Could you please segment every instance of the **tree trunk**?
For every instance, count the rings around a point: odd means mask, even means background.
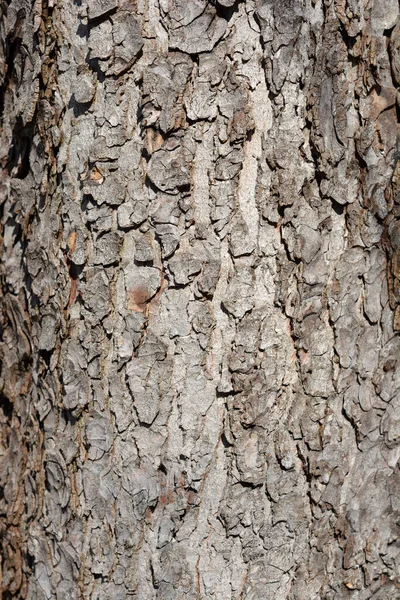
[[[0,142],[2,234],[0,511],[2,548],[1,585],[4,598],[137,600],[400,599],[399,543],[400,355],[400,149],[396,149],[400,71],[400,28],[398,0],[216,0],[75,0],[2,0],[0,73],[2,125]]]

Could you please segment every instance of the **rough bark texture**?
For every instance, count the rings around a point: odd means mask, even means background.
[[[400,84],[400,27],[398,0],[219,0],[213,3],[202,0],[3,0],[1,4],[1,166],[2,249],[0,506],[3,598],[55,599],[224,600],[400,599],[399,544],[400,360],[400,148],[396,150],[397,88]]]

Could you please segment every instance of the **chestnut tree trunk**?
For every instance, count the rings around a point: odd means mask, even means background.
[[[400,147],[397,143],[400,72],[400,25],[398,0],[2,0],[0,4],[1,163],[0,478],[1,587],[4,599],[273,600],[400,599],[400,394]]]

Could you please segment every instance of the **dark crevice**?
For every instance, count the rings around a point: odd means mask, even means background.
[[[236,390],[226,391],[228,392],[218,391],[217,389],[216,393],[216,397],[219,398],[227,398],[238,395],[242,393],[242,391]]]
[[[38,205],[38,210],[39,212],[43,211],[46,205],[46,196],[42,195],[39,196]]]
[[[176,187],[180,193],[184,194],[186,191],[189,196],[191,189],[190,183],[186,183],[188,184],[183,184],[179,186],[176,186]]]
[[[160,191],[157,187],[151,180],[148,175],[146,175],[145,182],[145,187],[149,189],[155,193],[159,195]]]
[[[51,493],[52,490],[49,482],[46,476],[45,483],[45,489],[49,492]],[[46,463],[45,464],[46,466]]]
[[[159,588],[159,584],[156,578],[153,565],[151,559],[150,562],[150,569],[151,577],[152,581],[153,589],[157,590]]]
[[[89,29],[93,28],[98,26],[109,19],[109,17],[117,12],[117,7],[114,7],[109,9],[109,10],[104,12],[100,15],[96,17],[92,18],[89,17],[89,21],[88,25]]]
[[[159,468],[158,466],[158,470],[164,474],[166,477],[167,473],[167,470],[165,466],[163,465],[165,464],[160,463]]]
[[[72,279],[77,280],[79,279],[83,271],[84,266],[82,265],[76,265],[75,263],[67,261],[69,262],[69,274]]]
[[[338,19],[339,31],[349,53],[349,59],[354,58],[353,55],[353,49],[358,40],[358,36],[354,37],[349,36],[347,31],[345,27],[342,22]]]
[[[61,415],[64,420],[66,423],[72,425],[70,426],[75,426],[77,422],[77,418],[70,412],[64,408],[61,411]]]
[[[229,311],[221,301],[220,306],[221,311],[230,318],[232,317],[231,313]],[[223,393],[221,392],[217,392],[221,394]]]
[[[351,426],[354,432],[357,446],[360,449],[358,445],[360,441],[359,436],[358,428],[356,423],[354,419],[347,413],[343,405],[342,404],[341,413],[344,418]]]
[[[1,123],[3,119],[2,119],[4,112],[4,104],[5,98],[4,100],[6,87],[4,80],[1,86],[0,84],[0,123]]]
[[[320,187],[322,182],[325,178],[325,174],[321,172],[319,168],[320,158],[320,154],[313,141],[312,136],[310,138],[310,149],[315,171],[314,174],[315,179],[320,189]],[[307,122],[310,131],[312,134],[313,126],[312,122]]]
[[[279,205],[277,211],[281,219],[281,225],[279,230],[280,234],[280,238],[281,244],[285,252],[288,262],[293,265],[297,265],[302,262],[300,258],[292,255],[290,251],[286,240],[284,239],[282,229],[283,225],[284,213],[286,206]]]
[[[331,204],[332,204],[332,208],[337,215],[342,215],[344,211],[345,207],[345,205],[342,205],[332,198],[330,198]]]
[[[398,102],[396,102],[395,106],[396,110],[396,114],[397,122],[400,123],[400,107]],[[397,151],[398,153],[398,150]]]
[[[245,138],[246,141],[249,142],[252,140],[255,131],[255,127],[252,127],[252,128],[246,131]]]
[[[226,448],[230,448],[234,446],[234,444],[228,441],[228,440],[224,432],[221,435],[221,441],[224,447]]]
[[[359,164],[361,172],[362,171],[368,169],[367,164],[364,159],[359,153],[357,149],[357,144],[355,144],[355,155]]]
[[[25,8],[21,8],[18,12],[13,31],[10,31],[3,43],[5,63],[4,67],[4,79],[0,88],[0,118],[4,112],[4,100],[5,92],[9,86],[15,73],[14,68],[14,62],[21,49],[24,22],[26,17],[26,12]],[[6,18],[7,10],[2,16],[2,18]]]
[[[159,129],[155,129],[152,127],[143,127],[141,130],[142,135],[142,139],[146,140],[145,135],[144,135],[147,131],[151,130],[156,131],[162,138],[164,144],[168,134],[168,138],[180,129],[174,130],[170,130],[167,135],[162,131]],[[149,162],[154,152],[149,152],[147,148],[146,143],[143,145],[142,152],[142,156],[145,158],[146,162]],[[143,119],[143,116],[141,116],[141,119]],[[191,123],[188,120],[189,124]],[[140,121],[137,122],[140,123]]]
[[[22,233],[23,233],[21,225],[18,223],[9,218],[7,221],[6,225],[10,227],[14,225],[13,238],[13,245],[14,247],[21,243],[22,239]]]
[[[134,65],[143,55],[143,50],[141,49],[132,59],[125,63],[125,65],[120,68],[119,68],[118,72],[110,75],[108,75],[108,77],[113,79],[114,80],[118,80],[118,78],[127,73]]]
[[[29,159],[32,143],[33,131],[33,127],[31,126],[24,127],[20,118],[19,117],[14,128],[12,141],[8,155],[7,166],[9,174],[12,174],[15,178],[22,179],[26,178],[30,170],[30,164]]]
[[[138,418],[138,425],[146,429],[151,429],[158,415],[156,415],[151,423],[149,423],[142,421]]]
[[[189,282],[185,284],[181,284],[175,283],[174,284],[173,279],[172,277],[169,279],[170,283],[168,287],[170,289],[181,290],[188,287],[192,281]]]
[[[96,206],[95,200],[91,194],[83,194],[83,195],[81,203],[81,209],[83,212],[87,212],[89,208],[92,208]]]
[[[199,65],[199,54],[197,53],[188,53],[189,56],[193,62],[194,63],[197,65]],[[183,54],[187,54],[186,53],[182,51]]]
[[[89,36],[89,29],[88,25],[81,23],[80,23],[78,27],[76,32],[79,37],[84,39],[88,40]]]
[[[390,38],[392,33],[395,26],[391,27],[393,28],[385,29],[383,32],[383,36],[388,37],[386,38]]]
[[[53,352],[50,350],[41,349],[39,352],[40,357],[42,358],[47,367],[50,367],[50,362]]]
[[[140,102],[139,101],[138,106],[136,112],[136,118],[138,125],[138,126],[142,128],[143,112],[143,107],[144,105]],[[143,131],[140,132],[143,133]]]
[[[35,564],[35,557],[28,552],[24,555],[25,561],[25,563],[27,567],[30,572],[33,572]]]
[[[7,420],[11,420],[13,414],[14,406],[13,402],[2,393],[0,393],[0,408],[2,409],[3,413]]]
[[[134,264],[138,266],[153,266],[154,262],[153,258],[145,259],[142,260],[135,257],[134,258]]]
[[[301,449],[299,444],[296,444],[297,454],[301,462],[303,467],[303,471],[307,482],[310,485],[312,481],[312,477],[310,473],[309,462],[309,461],[308,457],[305,457]]]
[[[70,99],[68,106],[68,108],[73,110],[74,117],[77,118],[82,115],[86,113],[90,106],[92,102],[92,100],[89,102],[84,103],[80,103],[75,99],[75,95],[73,94]]]
[[[99,60],[96,58],[92,58],[94,59],[89,59],[88,58],[87,63],[92,72],[95,73],[99,82],[102,83],[105,81],[106,77],[105,73],[102,70],[99,65]]]
[[[215,5],[216,11],[217,16],[223,19],[228,23],[232,18],[234,14],[238,12],[240,3],[242,2],[238,1],[232,6],[227,7],[222,5],[217,2],[216,3]]]
[[[261,488],[263,485],[263,483],[258,483],[242,481],[238,481],[232,485],[235,485],[233,486],[239,485],[244,488],[252,489]]]

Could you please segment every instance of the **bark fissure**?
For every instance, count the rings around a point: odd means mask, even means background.
[[[1,307],[0,336],[0,477],[1,587],[4,598],[288,599],[397,598],[400,583],[397,560],[399,407],[400,253],[398,130],[400,70],[399,8],[396,0],[261,0],[202,2],[95,0],[70,3],[12,1],[1,5],[0,107]]]

